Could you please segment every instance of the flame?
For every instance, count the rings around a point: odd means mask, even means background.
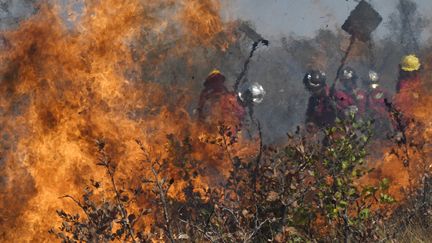
[[[235,39],[228,23],[224,23],[219,15],[220,3],[214,0],[165,0],[153,1],[127,0],[122,1],[106,0],[101,1],[85,1],[82,11],[78,14],[70,5],[65,11],[61,5],[41,3],[37,14],[20,23],[19,28],[0,32],[2,43],[0,54],[0,113],[1,134],[0,187],[0,238],[6,242],[43,242],[52,241],[46,230],[58,224],[55,210],[60,208],[70,211],[79,211],[72,202],[58,198],[66,194],[79,196],[83,187],[92,179],[101,180],[103,184],[108,184],[104,170],[94,165],[97,159],[96,140],[103,139],[107,145],[107,151],[117,166],[116,177],[133,185],[139,183],[139,176],[151,173],[141,164],[142,152],[135,142],[138,138],[151,153],[166,158],[171,157],[170,148],[167,144],[167,135],[171,134],[180,141],[190,136],[194,149],[191,154],[194,160],[202,162],[207,172],[192,180],[198,192],[224,180],[229,170],[227,154],[216,145],[201,142],[203,136],[209,133],[208,128],[196,122],[188,111],[193,100],[187,88],[172,85],[168,88],[164,85],[172,81],[167,78],[167,71],[177,71],[188,77],[196,66],[204,73],[213,68],[205,59],[204,50],[223,53]],[[383,176],[390,176],[402,186],[407,186],[409,176],[400,163],[385,148],[386,155],[379,167]],[[428,105],[432,100],[432,96],[427,96],[412,112],[416,118],[425,124],[424,137],[431,138],[431,118],[428,114]],[[170,196],[185,200],[182,189],[187,185],[174,165],[168,172],[176,182],[170,191]],[[251,156],[256,149],[254,141],[241,141],[230,153],[244,157]],[[185,70],[173,70],[171,60],[181,60]],[[140,198],[138,203],[149,204],[145,199]],[[64,17],[63,11],[70,13]]]
[[[227,42],[221,42],[220,38],[216,39],[215,37],[223,37],[225,27],[222,23],[221,18],[218,13],[220,10],[220,4],[218,1],[210,0],[191,0],[193,1],[188,1],[183,10],[178,17],[185,26],[187,33],[188,31],[189,41],[192,44],[201,44],[208,45],[213,42],[222,48],[226,49]]]
[[[173,134],[180,139],[190,136],[194,144],[202,149],[193,153],[194,159],[207,162],[207,166],[215,168],[211,178],[205,175],[195,180],[196,186],[204,188],[223,179],[229,169],[224,163],[225,155],[214,145],[202,144],[197,137],[205,131],[186,111],[191,100],[182,89],[177,97],[170,97],[161,80],[155,81],[150,78],[163,72],[155,67],[149,75],[145,66],[156,67],[170,56],[193,52],[192,47],[184,46],[184,42],[208,48],[215,43],[219,43],[219,50],[226,47],[230,40],[229,34],[223,35],[225,26],[218,14],[220,5],[215,1],[174,1],[170,0],[150,1],[129,0],[123,1],[106,0],[102,1],[85,1],[82,13],[77,13],[69,6],[67,18],[62,17],[62,6],[45,3],[40,4],[38,13],[21,23],[17,29],[1,32],[5,45],[0,53],[1,67],[0,99],[2,144],[0,168],[0,190],[1,238],[6,241],[28,241],[43,242],[52,240],[46,230],[57,224],[55,210],[61,208],[73,211],[78,210],[71,202],[58,198],[66,194],[79,196],[83,187],[92,179],[104,181],[105,172],[94,165],[97,158],[95,143],[98,138],[106,141],[108,153],[117,164],[117,177],[136,182],[141,165],[142,154],[134,140],[138,139],[154,153],[169,156],[166,148],[167,134]],[[178,182],[170,192],[174,196],[182,197],[181,192],[184,183]],[[179,24],[183,27],[184,33],[174,31]],[[73,22],[73,28],[67,25],[68,20]],[[168,47],[159,51],[168,42]]]
[[[421,185],[424,173],[431,173],[431,164],[430,160],[432,153],[430,143],[432,136],[432,118],[430,115],[430,104],[432,101],[432,93],[426,88],[429,81],[428,66],[420,77],[421,83],[414,82],[402,91],[393,97],[394,104],[402,113],[405,119],[410,121],[405,132],[408,140],[406,148],[396,146],[393,144],[385,143],[376,146],[381,152],[382,156],[377,161],[375,157],[371,159],[371,166],[376,168],[375,172],[370,177],[366,178],[369,183],[377,178],[389,178],[391,182],[390,192],[398,201],[402,201]],[[409,166],[404,166],[403,161],[407,154]]]

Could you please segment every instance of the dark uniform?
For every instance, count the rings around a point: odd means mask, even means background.
[[[391,129],[391,124],[390,115],[387,109],[385,102],[386,98],[388,101],[389,97],[388,92],[380,87],[379,82],[379,77],[376,72],[371,70],[369,73],[368,78],[364,79],[365,83],[368,88],[367,93],[366,108],[367,114],[369,118],[375,121],[374,125],[375,135],[379,137],[385,137]]]
[[[346,117],[350,113],[355,113],[359,117],[363,117],[365,113],[366,109],[366,104],[367,96],[365,91],[357,87],[357,80],[358,78],[353,68],[345,67],[342,71],[340,79],[344,89],[336,89],[333,95],[336,102],[337,109],[338,113],[338,117],[342,119]]]
[[[331,126],[334,124],[336,116],[335,106],[333,105],[333,101],[329,94],[329,90],[326,84],[326,77],[324,73],[320,71],[316,70],[310,70],[305,76],[303,80],[305,87],[309,91],[311,95],[309,99],[306,114],[306,124],[313,124],[319,128],[323,128]]]

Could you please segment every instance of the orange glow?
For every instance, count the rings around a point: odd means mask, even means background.
[[[201,149],[191,153],[196,160],[204,161],[215,170],[210,178],[204,175],[195,180],[196,191],[221,181],[229,169],[225,155],[217,145],[203,144],[198,137],[206,131],[189,116],[186,107],[191,98],[185,97],[184,102],[168,101],[165,87],[157,82],[135,81],[146,76],[141,66],[161,62],[166,57],[162,54],[152,55],[151,51],[160,47],[166,40],[175,39],[169,34],[177,23],[171,19],[178,18],[185,30],[183,35],[172,32],[180,40],[170,47],[176,55],[184,47],[182,42],[194,40],[196,45],[211,45],[217,36],[217,43],[229,43],[229,39],[221,35],[225,26],[218,15],[219,7],[218,2],[185,1],[173,11],[175,1],[167,0],[144,2],[137,0],[116,1],[106,0],[102,1],[86,1],[81,19],[77,20],[73,29],[68,29],[60,16],[61,6],[54,6],[44,3],[37,14],[20,23],[19,28],[1,33],[7,42],[6,48],[0,52],[2,82],[0,86],[0,102],[3,143],[1,152],[4,162],[1,167],[0,174],[5,180],[0,192],[1,238],[8,242],[49,242],[53,240],[46,231],[57,224],[55,210],[61,208],[74,212],[78,210],[71,201],[58,198],[66,194],[79,197],[90,179],[101,180],[106,186],[105,171],[95,165],[97,159],[96,140],[101,139],[106,140],[108,152],[117,166],[116,176],[119,181],[126,180],[132,184],[137,182],[143,167],[141,161],[144,156],[134,140],[139,139],[152,153],[167,157],[168,153],[166,149],[167,134],[172,134],[180,140],[190,135],[193,145]],[[182,199],[182,189],[185,183],[176,177],[178,168],[172,167],[172,177],[179,180],[170,191],[170,195]],[[136,43],[144,35],[153,36],[153,41],[138,47]],[[164,11],[172,12],[173,18],[169,19]],[[209,20],[201,24],[200,16]]]

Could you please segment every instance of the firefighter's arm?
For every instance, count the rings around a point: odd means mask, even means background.
[[[305,123],[313,122],[313,119],[312,118],[315,113],[313,101],[313,99],[311,96],[309,99],[307,108],[305,116],[306,116],[305,121]]]
[[[202,92],[199,99],[198,106],[196,109],[197,114],[198,112],[198,117],[201,118],[203,118],[203,111],[206,101],[208,98],[208,93],[206,92]]]

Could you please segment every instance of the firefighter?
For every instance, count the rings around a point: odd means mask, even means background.
[[[389,98],[388,92],[380,87],[380,78],[377,72],[370,70],[368,74],[367,78],[363,79],[364,83],[367,88],[366,101],[366,109],[368,117],[374,120],[375,135],[380,137],[384,137],[391,129],[391,124],[389,114],[386,107],[385,100]]]
[[[421,85],[420,84],[419,74],[421,66],[420,60],[415,55],[411,54],[410,55],[404,56],[401,61],[399,65],[399,75],[396,90],[397,93],[401,92],[401,90],[409,88],[410,89],[415,88],[419,88],[417,87]]]
[[[225,81],[225,76],[223,76],[219,70],[216,69],[211,72],[210,72],[208,76],[204,82],[204,88],[201,93],[199,102],[197,110],[198,112],[199,119],[204,119],[208,111],[206,109],[210,101],[218,98],[228,93],[228,89],[226,88],[224,83]]]
[[[396,88],[396,94],[393,99],[395,106],[405,113],[409,113],[410,109],[419,101],[419,92],[421,89],[421,81],[420,77],[421,65],[420,61],[415,55],[411,54],[403,57],[399,65],[399,73],[398,82]]]
[[[366,93],[357,86],[358,77],[354,69],[350,67],[344,67],[341,71],[340,77],[340,81],[343,87],[342,89],[338,89],[334,91],[334,97],[336,102],[338,114],[339,118],[344,118],[347,114],[352,113],[362,116],[364,115],[366,107]]]
[[[215,125],[223,124],[230,127],[233,133],[235,133],[241,129],[242,122],[246,115],[246,110],[239,100],[236,93],[228,90],[225,85],[226,78],[220,71],[215,69],[209,74],[204,83],[204,88],[201,93],[197,110],[198,112],[199,120],[208,124]]]
[[[364,79],[364,83],[367,87],[367,91],[366,92],[367,96],[366,101],[366,109],[369,113],[373,113],[378,115],[387,113],[386,112],[386,108],[385,101],[386,98],[388,100],[389,96],[387,91],[381,88],[379,80],[380,80],[378,73],[372,70],[370,70],[366,79]]]
[[[260,104],[264,99],[264,97],[266,93],[262,85],[256,82],[253,83],[247,82],[241,85],[238,92],[238,96],[243,106],[249,109],[249,113],[252,117],[253,113],[253,109],[256,104]]]
[[[328,127],[334,124],[336,116],[335,106],[333,105],[333,101],[330,96],[328,87],[326,84],[326,76],[324,72],[317,70],[310,70],[304,75],[303,82],[307,91],[309,91],[310,95],[307,108],[306,115],[306,123],[308,127],[315,126],[319,128],[323,128]]]

